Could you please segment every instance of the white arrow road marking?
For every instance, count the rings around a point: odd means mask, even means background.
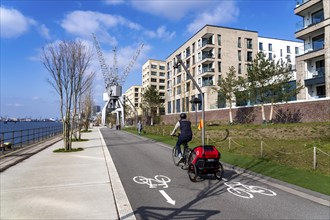
[[[175,205],[175,200],[171,199],[167,193],[163,190],[159,190],[160,193],[164,196],[168,203],[173,204],[171,205]]]

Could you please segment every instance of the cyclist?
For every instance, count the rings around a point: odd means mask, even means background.
[[[192,140],[192,135],[191,122],[187,119],[187,115],[185,113],[181,113],[180,115],[180,119],[176,124],[171,134],[173,136],[179,128],[180,130],[180,134],[177,141],[176,146],[178,153],[178,157],[182,158],[182,154],[180,146],[184,143],[187,142],[187,143]]]

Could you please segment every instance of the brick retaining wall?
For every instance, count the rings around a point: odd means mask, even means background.
[[[277,104],[274,107],[273,122],[323,122],[325,121],[330,122],[330,99],[320,100],[305,101]],[[236,107],[232,109],[232,113],[234,121],[241,123],[249,123],[258,124],[262,123],[261,109],[260,105],[255,107]],[[206,123],[218,122],[221,123],[229,123],[229,109],[227,108],[223,109],[211,110],[205,111],[205,119]],[[161,116],[163,124],[174,124],[178,120],[179,116],[178,114],[174,114],[168,115]],[[188,112],[188,117],[194,124],[196,120],[196,116],[195,112]],[[269,120],[270,105],[265,105],[265,112],[266,120]],[[201,112],[197,112],[198,122],[201,117]]]

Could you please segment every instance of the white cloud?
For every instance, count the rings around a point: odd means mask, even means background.
[[[151,38],[157,38],[161,39],[170,40],[175,36],[176,32],[171,32],[167,31],[165,26],[162,26],[158,27],[156,31],[147,31],[145,32],[146,36],[150,37]]]
[[[216,1],[187,1],[179,0],[181,1],[173,0],[169,1],[161,0],[156,1],[146,0],[141,0],[137,1],[131,0],[131,5],[136,9],[151,14],[173,20],[178,20],[184,17],[188,12],[193,11],[196,9],[202,8],[209,7],[209,3],[210,5]]]
[[[29,30],[30,26],[35,25],[36,25],[36,21],[30,18],[26,17],[20,12],[18,10],[5,8],[6,7],[0,7],[0,12],[1,32],[1,37],[6,38],[13,38],[18,37],[23,34]]]
[[[47,39],[51,39],[49,31],[49,29],[43,24],[39,26],[39,31],[40,35]]]
[[[22,35],[28,31],[31,27],[35,27],[38,31],[41,36],[47,39],[50,39],[50,36],[49,31],[45,25],[44,24],[40,25],[39,26],[38,22],[33,19],[23,15],[21,12],[15,9],[11,9],[3,7],[0,7],[1,37],[6,38],[16,38]]]
[[[105,0],[105,3],[109,5],[117,5],[125,3],[125,0]]]
[[[214,25],[221,25],[229,23],[235,21],[239,14],[239,10],[234,1],[222,1],[220,2],[219,2],[218,6],[211,10],[204,11],[197,15],[195,19],[189,24],[187,28],[188,32],[193,33],[197,32],[200,29],[207,24]]]
[[[112,45],[116,45],[117,41],[115,37],[109,35],[107,31],[111,28],[118,28],[121,26],[127,27],[134,30],[138,30],[142,28],[139,24],[132,22],[121,16],[119,16],[90,11],[74,11],[66,15],[66,17],[62,20],[61,25],[66,31],[72,34],[79,36],[86,37],[90,37],[93,32],[98,35],[100,41],[107,42]]]

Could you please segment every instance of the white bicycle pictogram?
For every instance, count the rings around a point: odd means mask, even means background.
[[[249,199],[254,197],[252,193],[257,193],[268,196],[274,196],[278,195],[274,192],[268,189],[261,187],[257,186],[253,186],[245,185],[239,182],[234,182],[232,183],[224,183],[227,187],[228,185],[227,191],[235,195],[240,197]]]
[[[158,186],[162,186],[164,188],[168,188],[167,182],[168,184],[171,181],[169,177],[162,175],[157,175],[153,178],[147,178],[143,176],[136,176],[133,178],[134,182],[138,183],[139,184],[145,184],[149,186],[149,188],[157,188]]]

